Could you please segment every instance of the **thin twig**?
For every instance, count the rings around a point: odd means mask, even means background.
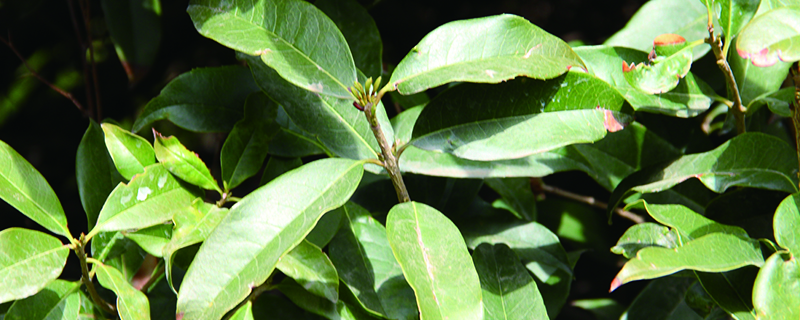
[[[90,276],[87,264],[87,256],[85,252],[85,248],[87,241],[84,234],[81,234],[79,244],[75,250],[81,265],[82,276],[81,280],[86,287],[95,305],[99,306],[103,311],[109,314],[115,314],[116,312],[114,306],[105,301],[100,297],[95,288]]]
[[[580,195],[555,187],[543,184],[539,186],[543,191],[572,200],[591,205],[600,209],[607,210],[609,204],[597,200],[593,197]],[[615,208],[614,212],[618,215],[631,221],[637,224],[644,223],[646,219],[632,212],[624,210],[621,208]]]
[[[739,134],[745,133],[746,129],[745,118],[745,114],[746,110],[742,103],[741,98],[735,78],[732,71],[722,50],[722,40],[714,34],[713,24],[709,24],[707,30],[708,28],[709,37],[704,41],[710,45],[715,56],[717,64],[725,77],[727,90],[728,99],[732,100],[733,104],[730,109],[734,116],[736,124],[737,132]]]
[[[374,107],[371,105],[366,105],[364,112],[370,124],[370,127],[378,143],[382,153],[382,162],[384,166],[389,174],[397,195],[399,203],[411,201],[409,195],[400,172],[398,162],[394,152],[385,137],[376,116],[373,111]]]

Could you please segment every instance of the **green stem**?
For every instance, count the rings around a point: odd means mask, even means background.
[[[716,59],[716,62],[726,79],[727,95],[729,100],[733,101],[733,104],[730,109],[734,116],[738,135],[746,132],[745,114],[745,108],[742,104],[741,97],[732,71],[728,63],[721,47],[721,40],[714,34],[713,25],[709,24],[708,28],[709,36],[705,40],[711,47]]]
[[[85,251],[85,247],[87,243],[85,235],[81,234],[78,245],[75,250],[80,262],[82,274],[81,280],[86,287],[95,305],[99,306],[103,311],[109,314],[115,314],[114,306],[105,301],[100,297],[95,288],[88,270],[87,260],[88,258]]]
[[[370,125],[370,127],[378,143],[382,153],[382,161],[386,169],[389,174],[397,195],[399,203],[411,201],[409,195],[400,172],[398,162],[394,152],[385,137],[381,129],[380,124],[374,111],[375,107],[374,104],[370,103],[364,108],[364,112]],[[377,96],[382,96],[382,93]],[[380,101],[379,99],[375,101]]]

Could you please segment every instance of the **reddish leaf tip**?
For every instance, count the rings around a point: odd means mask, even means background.
[[[624,129],[624,125],[617,120],[614,116],[613,112],[609,110],[605,110],[603,111],[604,115],[604,127],[610,132],[616,132],[621,130]]]
[[[176,320],[182,320],[184,315],[184,313],[182,312],[178,313],[176,315]]]
[[[684,43],[686,42],[685,38],[679,35],[675,34],[664,34],[657,36],[654,40],[654,45],[658,46]]]
[[[623,60],[622,62],[622,66],[623,72],[629,72],[635,69],[635,63],[630,63],[630,65],[626,65],[628,64]]]
[[[620,286],[623,284],[619,278],[614,278],[612,282],[611,283],[609,293],[613,292],[615,290]]]

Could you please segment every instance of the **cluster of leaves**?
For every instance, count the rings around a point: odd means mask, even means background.
[[[573,47],[522,18],[509,14],[447,23],[429,33],[384,78],[390,79],[379,95],[406,109],[390,120],[380,99],[366,114],[354,106],[353,83],[365,83],[369,93],[378,92],[366,75],[382,76],[381,38],[368,12],[354,0],[260,0],[254,1],[192,0],[187,10],[198,32],[235,51],[242,65],[197,69],[175,78],[146,106],[129,131],[110,121],[101,124],[91,121],[77,151],[77,180],[90,231],[76,238],[71,234],[62,205],[42,175],[10,146],[0,141],[0,198],[68,243],[46,233],[20,228],[0,230],[0,301],[5,319],[69,319],[116,316],[122,319],[177,318],[182,319],[376,319],[554,319],[565,304],[581,251],[565,251],[558,235],[539,222],[555,209],[545,210],[530,187],[530,178],[571,170],[582,171],[611,193],[609,214],[623,201],[627,209],[646,213],[654,221],[633,225],[610,250],[629,259],[611,283],[611,290],[631,281],[655,278],[626,309],[608,298],[572,302],[602,318],[655,316],[666,319],[794,319],[800,316],[800,198],[797,153],[788,136],[768,124],[766,115],[796,117],[794,88],[781,88],[793,62],[800,60],[800,4],[777,1],[656,0],[646,4],[623,29],[602,45]],[[633,118],[647,113],[684,118],[705,115],[708,131],[730,132],[734,124],[739,134],[715,147],[697,152],[668,138],[679,127],[658,131]],[[153,143],[138,135],[162,119],[189,131],[228,133],[220,152],[220,184],[203,161],[174,138],[153,131]],[[711,52],[729,81],[725,98],[690,70],[693,63]],[[57,280],[71,249],[78,255],[84,274],[83,282]],[[244,182],[262,172],[260,187],[239,197],[233,195]],[[397,179],[407,184],[412,201],[396,204]],[[489,204],[477,192],[485,184],[501,197]],[[654,39],[664,33],[679,33],[665,42],[650,54]],[[777,193],[782,200],[775,210],[759,203]],[[425,91],[444,85],[449,87],[430,99]],[[136,271],[149,273],[144,284],[133,280]],[[145,269],[147,258],[157,258],[156,266]],[[699,132],[688,139],[705,139],[706,133]],[[107,291],[94,289],[93,277]],[[726,121],[716,118],[729,109]],[[749,127],[739,126],[746,115]]]

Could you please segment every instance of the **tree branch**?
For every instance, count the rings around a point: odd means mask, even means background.
[[[85,248],[87,241],[84,234],[81,234],[78,245],[76,246],[75,251],[80,261],[82,276],[81,280],[86,287],[95,305],[99,306],[103,311],[109,314],[115,314],[116,312],[114,306],[103,300],[98,294],[90,276],[87,264],[87,256],[85,252]]]
[[[542,184],[538,186],[542,191],[556,195],[565,198],[590,205],[604,210],[608,210],[608,204],[597,200],[593,197],[580,195],[552,186],[546,185],[542,183]],[[644,218],[632,212],[624,210],[621,208],[615,208],[614,211],[616,214],[637,224],[640,224],[645,222]]]
[[[746,132],[745,114],[746,109],[743,105],[736,81],[730,66],[722,49],[722,39],[718,37],[714,34],[713,24],[709,22],[708,29],[709,37],[704,40],[710,45],[715,56],[717,64],[724,76],[726,81],[727,93],[728,99],[734,102],[730,109],[734,116],[738,135]]]

